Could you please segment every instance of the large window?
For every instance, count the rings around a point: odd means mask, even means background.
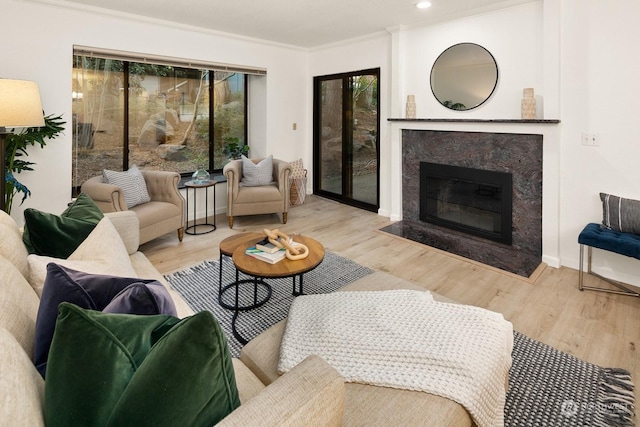
[[[118,59],[74,53],[73,74],[73,183],[75,195],[83,182],[92,177],[101,174],[103,169],[125,170],[134,164],[141,168],[176,171],[186,176],[203,166],[211,172],[219,172],[227,161],[223,148],[229,143],[247,144],[247,73],[209,68],[192,68],[168,64]]]

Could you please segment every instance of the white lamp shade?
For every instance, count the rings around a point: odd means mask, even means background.
[[[40,127],[45,126],[41,102],[37,83],[29,81],[5,79],[0,79],[0,127]]]

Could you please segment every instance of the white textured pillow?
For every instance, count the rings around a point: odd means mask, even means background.
[[[0,328],[0,370],[1,393],[0,398],[0,412],[4,420],[3,424],[22,426],[44,426],[43,414],[44,400],[44,381],[36,369],[30,357],[20,346],[13,336],[4,329]]]
[[[255,164],[243,154],[242,159],[242,174],[241,185],[246,186],[259,186],[268,185],[273,183],[273,158],[271,155],[258,163],[259,164]]]
[[[134,164],[129,170],[123,172],[108,170],[107,169],[103,170],[103,177],[106,182],[110,184],[115,185],[121,188],[124,194],[125,203],[128,209],[140,204],[149,202],[150,198],[144,178],[139,169]]]
[[[125,277],[136,277],[137,275],[132,265],[126,248],[117,231],[109,219],[104,217],[87,238],[66,260],[43,256],[33,255],[28,256],[30,276],[29,282],[40,298],[46,276],[46,267],[48,263],[53,262],[78,271],[95,274],[106,274]]]

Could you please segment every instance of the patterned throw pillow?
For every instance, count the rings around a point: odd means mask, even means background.
[[[603,219],[602,223],[605,228],[621,232],[636,234],[640,234],[640,201],[636,200],[623,198],[605,193],[600,193],[600,197],[603,204]]]
[[[290,178],[293,179],[297,179],[304,178],[306,175],[302,159],[299,159],[289,163],[292,169],[292,170]]]
[[[243,154],[242,159],[242,177],[240,185],[249,187],[252,186],[260,186],[273,184],[273,157],[269,156],[256,164],[245,156]]]
[[[140,204],[149,202],[150,198],[144,178],[139,169],[134,165],[127,171],[121,172],[104,169],[103,174],[104,181],[110,184],[115,185],[121,188],[124,194],[125,203],[128,209]]]

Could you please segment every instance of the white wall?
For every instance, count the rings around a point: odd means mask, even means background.
[[[578,234],[587,223],[601,221],[601,204],[597,193],[602,191],[640,200],[640,169],[637,165],[640,152],[633,127],[638,115],[636,106],[640,87],[640,57],[634,54],[640,31],[634,20],[640,15],[640,3],[626,0],[541,0],[502,10],[420,28],[392,29],[388,42],[369,47],[368,55],[352,55],[361,51],[362,42],[310,54],[310,73],[339,72],[368,67],[375,57],[391,64],[391,69],[380,77],[389,89],[389,99],[381,101],[390,110],[388,115],[382,114],[381,124],[384,129],[386,117],[404,117],[404,103],[408,94],[415,94],[418,118],[519,118],[522,89],[530,86],[536,89],[539,118],[560,119],[561,125],[532,126],[528,125],[418,125],[414,124],[388,125],[381,143],[382,159],[391,159],[392,170],[399,161],[399,131],[402,127],[453,130],[523,132],[542,133],[545,138],[543,227],[545,262],[577,268],[579,255]],[[490,100],[477,109],[466,112],[454,112],[441,107],[432,96],[429,86],[429,72],[434,59],[448,46],[465,41],[477,43],[488,48],[495,56],[499,66],[500,80],[496,91]],[[594,271],[640,286],[639,261],[596,251]],[[389,174],[383,173],[381,188],[381,212],[397,220],[401,206],[401,179],[396,169]],[[598,147],[582,146],[580,138],[582,132],[597,133],[600,143]]]
[[[248,142],[258,155],[268,153],[283,159],[293,160],[304,154],[298,135],[307,133],[307,110],[309,103],[307,88],[307,53],[295,48],[264,43],[256,41],[168,26],[150,20],[145,22],[121,16],[111,16],[90,12],[76,11],[61,7],[35,4],[10,0],[0,0],[4,18],[2,27],[3,41],[0,45],[0,77],[31,80],[39,83],[43,107],[46,113],[62,114],[70,127],[71,120],[71,73],[73,44],[220,62],[268,68],[266,84],[262,89],[267,98],[261,104],[264,119],[258,122],[258,129],[250,132],[255,139]],[[62,212],[71,198],[71,162],[72,136],[69,128],[63,136],[49,143],[44,149],[34,148],[29,150],[30,159],[36,162],[35,171],[22,173],[19,178],[32,190],[32,196],[21,206],[15,206],[11,215],[21,223],[23,208],[31,207],[51,212]],[[224,185],[218,188],[218,201],[225,190]],[[291,129],[292,122],[297,122],[298,130],[295,134]],[[218,211],[225,208],[218,203]]]
[[[524,87],[533,87],[538,96],[544,95],[543,84],[543,52],[541,43],[543,30],[542,13],[542,2],[533,2],[526,4],[471,17],[425,27],[406,30],[404,36],[402,59],[404,90],[401,96],[403,106],[406,95],[414,94],[416,103],[417,117],[433,118],[520,119],[522,92]],[[463,112],[450,110],[442,106],[433,95],[430,86],[430,71],[437,57],[446,49],[455,44],[465,42],[476,43],[486,48],[495,58],[498,68],[498,84],[491,98],[477,108]]]
[[[563,265],[577,268],[579,255],[577,236],[587,222],[601,222],[602,216],[598,192],[606,192],[640,200],[640,168],[638,164],[640,149],[635,129],[638,122],[638,101],[640,94],[640,57],[635,53],[640,35],[637,19],[640,14],[640,2],[623,0],[562,0],[561,64],[562,91],[561,198],[561,251]],[[595,251],[593,269],[607,276],[621,279],[629,283],[640,285],[640,261]],[[593,132],[599,135],[600,147],[583,146],[580,141],[582,132]]]

